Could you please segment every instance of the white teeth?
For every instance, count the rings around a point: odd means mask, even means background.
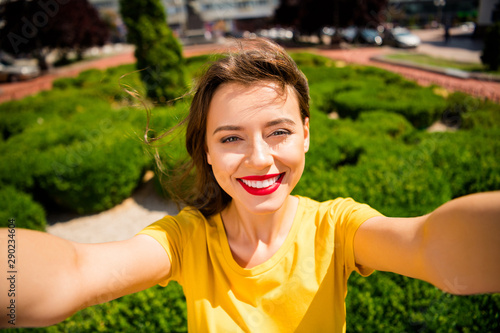
[[[243,183],[250,187],[255,188],[265,188],[270,186],[274,184],[278,180],[280,176],[278,174],[278,176],[262,181],[253,181],[242,179],[241,179]]]

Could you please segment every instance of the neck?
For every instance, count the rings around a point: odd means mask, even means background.
[[[277,211],[266,214],[253,214],[233,201],[221,214],[229,244],[235,260],[243,267],[251,267],[261,263],[270,258],[279,248],[285,240],[292,226],[298,204],[298,198],[289,196],[283,205]]]
[[[291,226],[295,213],[298,201],[297,197],[289,196],[282,206],[275,212],[264,214],[255,214],[241,207],[233,201],[229,205],[222,213],[222,216],[228,237],[232,239],[236,238],[240,239],[244,238],[253,243],[261,242],[265,243],[269,243],[283,232],[284,226],[287,230],[286,225]]]

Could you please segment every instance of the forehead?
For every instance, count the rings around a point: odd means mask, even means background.
[[[297,96],[294,90],[290,86],[284,89],[273,83],[264,83],[266,82],[252,85],[244,85],[237,83],[227,83],[220,86],[215,93],[210,104],[208,114],[208,126],[215,121],[233,121],[237,120],[241,122],[249,121],[256,117],[279,115],[288,115],[289,117],[300,118],[300,109]]]

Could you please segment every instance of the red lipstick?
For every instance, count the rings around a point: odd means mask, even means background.
[[[237,179],[244,189],[249,193],[253,195],[263,196],[264,195],[268,195],[276,191],[279,187],[281,183],[285,173],[279,174],[273,174],[258,176],[260,175],[252,176],[248,176]],[[279,178],[272,184],[266,187],[260,188],[252,187],[246,184],[243,180],[248,181],[263,181],[271,179],[277,177]]]

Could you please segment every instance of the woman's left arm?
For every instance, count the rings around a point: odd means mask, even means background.
[[[384,271],[388,271],[424,280],[447,292],[461,295],[500,292],[500,192],[488,192],[469,195],[455,199],[443,205],[428,215],[414,218],[400,218],[378,217],[369,219],[359,227],[354,239],[355,258],[357,264]]]

